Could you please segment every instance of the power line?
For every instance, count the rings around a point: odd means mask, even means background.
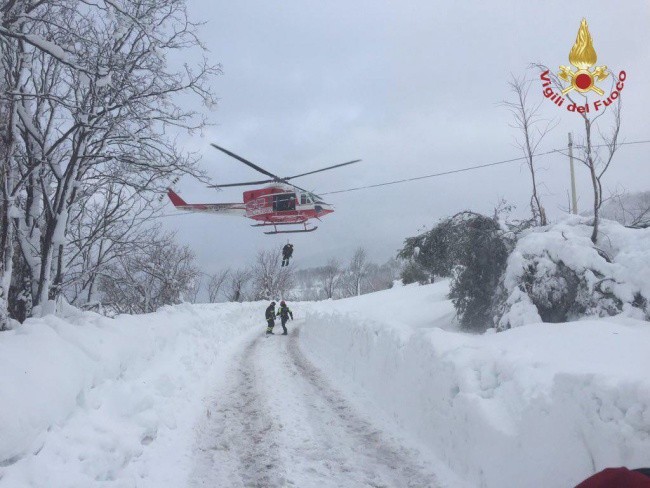
[[[452,170],[426,175],[404,179],[357,187],[328,192],[319,192],[320,195],[328,195],[347,192],[392,185],[402,183],[416,181],[441,176],[458,173],[505,164],[518,161],[527,160],[526,156],[483,164]],[[621,142],[617,145],[629,145],[650,143],[650,140],[643,140],[639,141]],[[544,156],[555,153],[563,153],[558,148],[552,150],[532,155],[535,156]],[[599,145],[592,145],[592,148],[604,147],[608,144],[601,144]],[[576,145],[575,148],[584,148],[585,146]]]

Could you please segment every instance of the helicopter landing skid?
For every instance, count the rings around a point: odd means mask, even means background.
[[[315,231],[318,227],[316,226],[314,227],[309,229],[305,228],[304,230],[300,230],[300,229],[296,230],[276,231],[278,230],[268,232],[264,232],[264,234],[271,235],[277,234],[296,233],[312,232]]]
[[[306,220],[302,222],[287,222],[265,223],[252,225],[253,227],[270,226],[274,226],[274,231],[264,232],[264,234],[271,235],[277,234],[294,233],[312,232],[318,228],[317,226],[310,228],[307,227],[307,222]],[[278,230],[276,226],[289,225],[300,225],[301,223],[304,227],[304,229],[284,230]]]
[[[290,225],[299,225],[301,224],[306,225],[307,219],[304,220],[295,222],[277,222],[273,223],[269,222],[256,224],[251,224],[251,227],[257,227],[272,226],[277,227],[275,226]]]

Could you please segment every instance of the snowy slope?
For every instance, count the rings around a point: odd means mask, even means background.
[[[223,304],[167,307],[156,313],[139,316],[121,316],[113,321],[88,312],[63,319],[51,316],[41,319],[31,319],[22,327],[0,335],[0,487],[11,487],[170,486],[184,486],[192,463],[193,425],[204,410],[204,399],[214,379],[224,367],[219,358],[226,355],[231,340],[238,339],[254,326],[259,326],[258,304]]]

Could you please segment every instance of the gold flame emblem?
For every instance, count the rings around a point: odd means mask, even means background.
[[[604,80],[608,75],[607,66],[596,66],[592,72],[590,69],[597,62],[597,56],[586,20],[583,17],[576,40],[569,54],[569,61],[578,71],[573,71],[569,66],[560,66],[559,78],[572,84],[563,90],[561,94],[565,94],[573,90],[583,93],[593,91],[602,96],[605,92],[594,84],[594,82]]]

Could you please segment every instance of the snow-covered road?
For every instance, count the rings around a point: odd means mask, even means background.
[[[397,441],[378,429],[356,411],[341,394],[330,384],[301,352],[299,345],[300,326],[298,321],[288,337],[254,335],[235,355],[223,382],[216,390],[199,430],[195,469],[192,479],[193,486],[266,487],[435,487],[440,486],[417,452],[399,445]]]
[[[289,325],[290,335],[265,337],[262,319],[266,302],[166,306],[154,314],[109,319],[84,311],[66,316],[31,319],[17,330],[0,333],[0,458],[0,488],[61,488],[306,487],[565,488],[608,466],[646,467],[650,454],[650,386],[648,382],[650,329],[647,322],[615,317],[560,324],[533,324],[497,334],[471,335],[453,331],[453,307],[447,298],[447,281],[425,286],[410,285],[345,300],[292,303],[296,320]]]

